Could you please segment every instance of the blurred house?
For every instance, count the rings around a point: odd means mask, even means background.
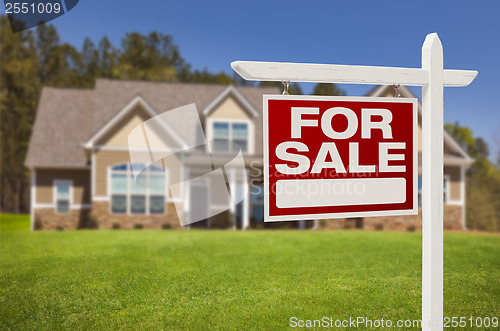
[[[31,171],[31,221],[33,229],[74,229],[82,227],[117,228],[178,228],[185,213],[204,212],[217,215],[192,224],[191,227],[227,228],[263,227],[262,152],[262,95],[281,93],[275,88],[246,87],[97,79],[94,89],[44,88],[39,102],[36,119],[25,164]],[[238,145],[243,152],[248,181],[240,180],[245,177],[235,171],[228,172],[232,194],[241,196],[248,190],[251,194],[231,208],[230,201],[208,192],[207,182],[192,181],[176,190],[168,189],[170,184],[183,182],[187,177],[194,178],[197,173],[202,174],[206,151],[194,150],[182,151],[162,160],[162,164],[150,165],[142,174],[142,180],[150,185],[139,186],[133,175],[134,163],[130,160],[128,136],[132,130],[154,116],[195,102],[207,141],[213,141],[211,158],[215,166],[225,164],[225,156],[233,152],[233,143]],[[444,223],[446,229],[460,229],[464,228],[465,184],[465,169],[473,161],[445,131]],[[400,216],[328,221],[324,220],[311,220],[306,227],[324,228],[421,229],[420,216]],[[173,144],[181,144],[192,135],[189,120],[180,117],[166,129]],[[377,86],[370,92],[369,96],[393,96],[393,86]],[[408,89],[401,87],[402,96],[414,97]],[[291,222],[287,225],[297,226],[298,222]],[[419,191],[422,183],[419,176]]]

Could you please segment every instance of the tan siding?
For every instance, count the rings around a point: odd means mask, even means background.
[[[53,186],[54,180],[69,180],[73,181],[73,204],[86,204],[90,203],[90,170],[71,170],[67,169],[63,170],[48,170],[36,169],[36,196],[35,203],[54,203],[53,192]]]
[[[449,191],[450,193],[450,199],[453,200],[460,200],[462,199],[461,194],[461,168],[458,166],[446,166],[444,169],[444,173],[445,175],[449,175],[450,179],[449,183],[450,187]]]
[[[107,168],[123,163],[130,163],[129,151],[119,151],[99,150],[95,152],[95,196],[107,196]]]
[[[95,154],[95,196],[107,196],[108,174],[108,168],[123,163],[130,163],[129,151],[121,151],[99,150]],[[168,169],[169,175],[169,183],[177,183],[181,181],[181,160],[179,160],[177,156],[170,156],[165,158],[164,157],[165,165]],[[180,191],[179,194],[175,196],[180,198]]]
[[[151,117],[139,106],[131,111],[123,118],[117,123],[102,137],[96,142],[96,145],[112,146],[117,147],[128,147],[128,134],[137,126],[141,124],[145,121]]]
[[[222,102],[213,111],[208,117],[214,118],[237,119],[248,119],[249,116],[242,106],[232,97],[228,97]]]

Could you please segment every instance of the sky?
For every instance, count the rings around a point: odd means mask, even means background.
[[[500,75],[500,1],[423,0],[417,1],[356,0],[346,1],[181,1],[152,0],[142,1],[116,0],[82,0],[73,10],[51,22],[56,26],[62,40],[80,49],[86,36],[96,43],[106,34],[116,46],[127,32],[149,33],[154,30],[172,35],[184,58],[196,69],[207,69],[213,72],[223,71],[233,75],[230,63],[236,60],[248,60],[409,67],[420,67],[422,43],[428,33],[437,32],[443,44],[445,69],[460,69],[477,70],[480,74],[469,87],[448,87],[444,91],[445,122],[458,122],[471,128],[477,136],[483,137],[488,143],[494,160],[500,145],[500,104],[497,97],[499,90],[497,80]],[[372,86],[367,85],[340,85],[351,96],[363,96]],[[304,93],[311,93],[314,83],[301,83]],[[420,97],[420,87],[413,87],[412,91]]]

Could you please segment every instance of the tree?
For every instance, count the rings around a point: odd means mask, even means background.
[[[205,69],[201,71],[199,70],[191,71],[189,66],[182,71],[182,75],[178,75],[179,79],[183,82],[190,83],[215,84],[230,85],[235,83],[233,79],[227,74],[223,72],[218,73],[214,74]]]
[[[24,31],[12,33],[7,17],[0,16],[0,82],[0,141],[1,145],[0,164],[0,179],[1,191],[0,208],[3,212],[8,211],[18,213],[29,209],[29,171],[23,166],[35,113],[35,109],[40,91],[40,84],[37,78],[39,66],[37,59],[37,54],[32,31]]]
[[[105,78],[112,78],[112,68],[116,65],[118,56],[116,49],[105,35],[100,41],[98,45],[98,59],[99,73],[100,77]]]
[[[313,90],[313,95],[332,96],[345,96],[346,92],[340,88],[335,84],[331,83],[320,83],[316,84]]]
[[[176,81],[221,84],[234,84],[234,80],[226,72],[212,73],[206,69],[193,71],[181,56],[178,46],[174,44],[172,36],[156,32],[145,35],[137,33],[128,33],[122,40],[122,48],[115,48],[105,35],[99,42],[97,48],[90,39],[85,38],[81,51],[66,43],[61,43],[56,29],[52,25],[42,24],[35,29],[13,33],[7,16],[0,16],[0,142],[1,146],[0,161],[0,211],[18,213],[29,211],[30,177],[29,170],[24,167],[24,163],[40,94],[41,86],[78,87],[92,87],[96,78],[102,77],[109,78],[136,79],[163,81]]]
[[[470,128],[461,125],[458,122],[454,124],[446,123],[445,128],[464,149],[470,155],[475,158],[475,162],[470,166],[466,173],[466,203],[467,227],[471,229],[494,231],[500,231],[500,169],[495,168],[488,159],[489,153],[489,149],[487,143],[480,137],[476,138]]]
[[[148,35],[143,35],[135,33],[128,33],[122,40],[122,50],[118,58],[118,62],[112,69],[112,76],[115,78],[141,80],[164,81],[178,81],[177,73],[182,72],[186,65],[185,60],[181,57],[177,46],[173,42],[173,38],[169,35],[156,32],[152,32]]]

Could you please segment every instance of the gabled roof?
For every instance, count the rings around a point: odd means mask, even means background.
[[[92,136],[84,145],[87,148],[92,148],[96,142],[119,123],[121,119],[125,117],[129,113],[139,106],[151,117],[158,115],[158,114],[146,100],[142,96],[138,95],[131,100],[126,106],[111,118],[111,120],[109,121],[94,134]],[[181,146],[186,146],[185,142],[179,134],[169,126],[169,124],[164,122],[160,122],[163,126],[169,133],[172,138]],[[179,119],[180,122],[183,119]]]
[[[445,151],[451,152],[451,155],[445,155],[445,161],[448,160],[449,162],[444,163],[455,165],[461,162],[463,164],[471,164],[474,160],[468,154],[455,140],[447,131],[443,129],[444,131],[443,137],[445,146]],[[389,93],[393,93],[394,87],[390,85],[378,85],[371,89],[365,96],[375,97],[384,96]],[[400,86],[399,91],[402,97],[417,98],[410,89],[405,86]],[[421,103],[419,101],[419,106],[418,111],[420,120],[422,111]]]
[[[157,114],[192,103],[196,104],[200,117],[204,117],[202,110],[205,109],[226,91],[229,91],[250,110],[257,112],[256,129],[256,154],[261,153],[262,129],[262,95],[279,93],[278,88],[268,87],[229,87],[222,85],[171,83],[98,79],[93,89],[43,88],[37,111],[37,115],[25,163],[27,167],[68,168],[76,168],[88,166],[88,158],[82,145],[91,141],[98,132],[110,123],[133,102],[139,102]],[[178,123],[172,128],[181,138],[187,124],[180,118]]]
[[[234,97],[243,107],[250,115],[254,117],[258,116],[259,112],[242,96],[234,86],[230,85],[202,111],[203,115],[207,116],[224,100],[230,95]]]

